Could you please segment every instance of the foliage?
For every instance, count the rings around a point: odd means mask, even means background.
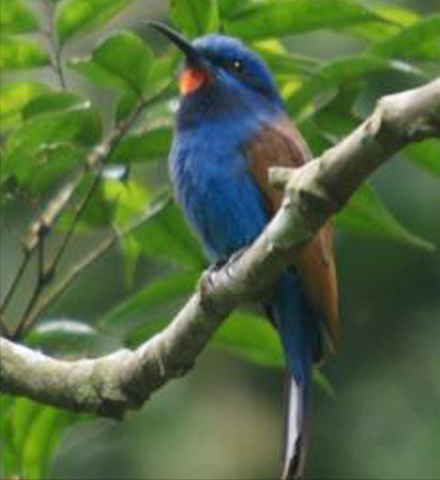
[[[72,177],[79,178],[59,214],[37,234],[37,241],[31,244],[26,233],[22,264],[3,298],[2,317],[9,331],[19,328],[25,342],[56,353],[74,355],[102,344],[100,339],[112,331],[122,344],[137,345],[164,326],[163,312],[177,307],[192,290],[206,262],[194,235],[187,228],[177,207],[170,200],[163,170],[171,139],[171,108],[177,92],[168,86],[176,67],[176,53],[155,56],[141,35],[125,30],[104,32],[105,24],[127,9],[133,0],[34,0],[5,0],[1,2],[1,47],[0,64],[4,78],[0,93],[2,167],[0,177],[2,207],[6,210],[23,203],[38,215],[61,193],[66,193]],[[372,6],[357,0],[170,0],[169,17],[174,26],[191,38],[216,30],[239,36],[262,55],[272,69],[292,118],[296,120],[316,155],[354,128],[366,111],[364,94],[376,77],[400,78],[403,86],[412,87],[433,77],[440,53],[440,14],[426,16],[409,8],[376,3]],[[68,287],[76,277],[67,269],[63,278],[58,272],[59,261],[75,235],[116,232],[123,232],[120,248],[127,279],[127,295],[105,313],[95,330],[80,321],[53,321],[48,308],[59,299],[58,287],[66,278]],[[2,478],[45,478],[50,464],[49,459],[66,427],[78,421],[78,417],[22,399],[1,398]],[[393,215],[370,186],[362,188],[335,221],[341,231],[384,237],[417,248],[432,250],[431,243],[412,232]],[[212,344],[264,365],[280,366],[280,348],[271,326],[255,314],[237,311],[216,336]],[[362,47],[355,53],[327,60],[292,54],[281,40],[289,36],[326,29],[359,40]],[[22,277],[20,271],[26,269],[32,256],[40,258],[38,277],[27,305],[14,321],[8,318]],[[407,157],[415,165],[439,178],[438,141],[408,147]],[[142,259],[160,265],[159,273],[140,288],[135,286],[136,267]],[[96,31],[103,36],[87,57],[75,55],[75,42]],[[64,239],[49,256],[43,246],[52,234]],[[112,98],[108,108],[103,108],[96,88]],[[36,327],[38,319],[47,322]],[[23,243],[21,232],[16,240]],[[81,271],[91,264],[86,261]]]

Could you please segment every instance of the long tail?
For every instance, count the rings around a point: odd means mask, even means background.
[[[287,480],[302,479],[304,470],[308,440],[309,412],[309,381],[299,384],[293,377],[289,376],[287,383],[288,398],[286,403],[285,426],[284,446],[282,479]]]
[[[282,479],[302,479],[304,468],[308,436],[310,393],[311,377],[314,358],[320,348],[319,328],[312,312],[308,305],[297,276],[292,272],[283,275],[276,285],[275,292],[268,306],[269,313],[275,324],[280,335],[286,356],[289,378],[287,387],[288,397],[285,422],[285,440]]]

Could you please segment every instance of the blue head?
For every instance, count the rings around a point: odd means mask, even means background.
[[[273,78],[269,70],[258,54],[250,50],[239,40],[231,37],[220,35],[210,35],[199,38],[190,43],[172,30],[160,24],[152,24],[162,32],[179,48],[185,53],[186,58],[180,75],[179,82],[182,97],[177,119],[178,127],[184,128],[202,121],[207,121],[246,112],[256,113],[268,111],[278,111],[283,109],[283,105]]]

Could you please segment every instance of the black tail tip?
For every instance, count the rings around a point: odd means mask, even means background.
[[[303,443],[302,436],[299,436],[296,441],[295,446],[294,453],[291,458],[287,458],[285,463],[281,480],[299,480],[303,479],[304,467],[305,463]]]

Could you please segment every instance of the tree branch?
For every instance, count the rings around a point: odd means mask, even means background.
[[[167,328],[133,351],[123,349],[109,355],[92,360],[63,361],[54,359],[5,339],[1,339],[0,360],[0,390],[6,393],[24,395],[37,401],[78,411],[116,417],[121,417],[127,409],[137,408],[155,391],[171,379],[179,376],[189,370],[218,327],[233,309],[243,302],[258,297],[284,270],[294,248],[297,252],[337,210],[342,208],[359,185],[377,168],[408,143],[422,140],[429,137],[440,137],[440,78],[422,87],[387,97],[380,101],[373,115],[338,145],[324,153],[321,157],[299,169],[273,169],[270,176],[278,185],[286,185],[284,200],[280,209],[256,242],[237,259],[216,272],[202,277],[197,290]]]

